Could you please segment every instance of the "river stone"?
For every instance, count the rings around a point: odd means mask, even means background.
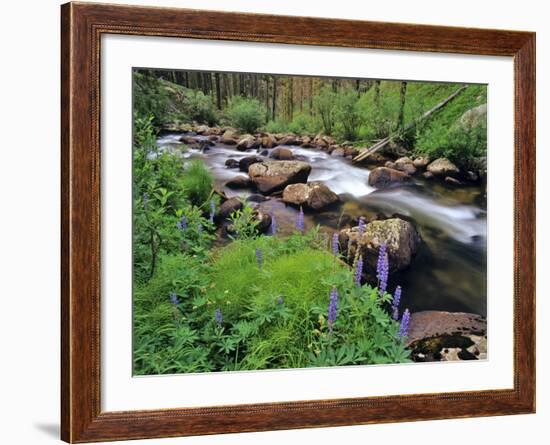
[[[241,175],[233,178],[227,182],[226,182],[225,186],[232,189],[238,189],[247,188],[251,186],[251,182],[249,178],[247,176]]]
[[[486,335],[487,327],[487,319],[477,314],[460,312],[432,311],[421,311],[412,313],[411,315],[407,339],[407,343],[411,344],[418,340],[446,335],[475,335],[482,336]]]
[[[274,136],[270,134],[266,134],[261,137],[261,146],[265,148],[273,148],[276,144],[277,146],[277,142]]]
[[[271,158],[278,160],[294,160],[295,158],[292,151],[290,149],[282,147],[277,147],[271,152],[270,157]]]
[[[223,133],[221,140],[223,144],[230,145],[236,145],[238,142],[238,136],[235,132],[231,130],[228,130]]]
[[[345,153],[345,151],[342,147],[336,146],[332,149],[331,154],[331,156],[338,157],[344,157]]]
[[[255,156],[248,156],[241,159],[240,158],[239,165],[239,169],[244,172],[247,172],[251,164],[262,162],[264,160],[262,158]]]
[[[220,206],[218,213],[218,218],[223,220],[230,216],[234,211],[239,210],[243,208],[243,204],[241,200],[236,197],[232,197],[223,202]]]
[[[195,132],[200,135],[206,134],[209,133],[210,128],[206,125],[200,125],[195,128]]]
[[[241,151],[245,151],[253,148],[257,148],[259,145],[254,136],[250,135],[244,135],[237,143],[237,150]]]
[[[397,184],[409,181],[410,177],[405,173],[391,168],[385,167],[377,167],[370,172],[368,180],[368,184],[373,187],[379,188],[383,188],[391,186]]]
[[[446,158],[439,158],[427,165],[427,170],[435,176],[440,177],[451,176],[455,176],[459,174],[459,170],[458,167]]]
[[[225,166],[229,168],[239,168],[239,161],[235,159],[231,158],[230,158],[225,161]]]
[[[417,169],[416,168],[413,163],[413,162],[410,158],[406,157],[401,157],[395,161],[395,169],[403,172],[409,175],[413,175],[415,174]]]
[[[306,183],[312,167],[306,162],[300,161],[266,161],[264,162],[252,164],[249,168],[248,172],[251,179],[261,193],[268,194],[284,189],[287,185],[297,183]]]
[[[458,180],[452,177],[448,176],[444,178],[445,183],[446,183],[452,186],[459,186],[463,184]]]
[[[391,218],[384,220],[377,220],[366,224],[363,234],[359,234],[358,227],[341,230],[339,238],[340,244],[344,250],[346,257],[351,259],[355,258],[358,250],[364,261],[367,273],[375,273],[377,264],[379,251],[382,244],[386,244],[390,271],[391,273],[405,269],[409,266],[418,249],[421,239],[413,224],[399,218]]]
[[[184,143],[188,145],[194,144],[198,141],[195,138],[187,135],[184,135],[179,138],[179,141]]]
[[[416,158],[413,162],[414,167],[415,167],[418,169],[425,169],[430,162],[428,158],[424,157],[418,157],[420,158]]]
[[[314,210],[318,210],[335,203],[339,201],[338,195],[329,189],[326,185],[316,182],[306,184],[292,184],[287,186],[284,190],[282,200],[287,203],[293,204],[299,206],[304,206]]]
[[[293,135],[285,135],[278,141],[278,145],[300,145],[301,143],[301,139]]]

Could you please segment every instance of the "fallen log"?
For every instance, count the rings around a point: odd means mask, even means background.
[[[464,91],[467,87],[467,85],[463,85],[459,89],[442,101],[416,119],[411,122],[395,133],[390,135],[383,139],[382,139],[352,159],[352,162],[359,162],[388,145],[392,140],[408,131],[418,124],[429,117],[442,108]]]

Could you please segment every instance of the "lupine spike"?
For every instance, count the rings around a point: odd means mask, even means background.
[[[358,230],[359,237],[360,236],[364,233],[366,224],[365,223],[365,218],[362,215],[359,219]]]
[[[261,270],[263,266],[263,256],[262,252],[260,248],[256,248],[256,252],[255,252],[258,265],[259,269]]]
[[[197,228],[197,230],[199,237],[202,236],[203,228],[201,223],[198,223]]]
[[[302,207],[300,207],[300,210],[296,220],[296,229],[303,234],[305,226],[304,221],[304,215]]]
[[[378,259],[377,264],[377,268],[378,288],[381,295],[383,295],[387,288],[387,284],[389,272],[389,264],[387,254],[387,247],[385,243],[380,246]]]
[[[220,326],[222,325],[223,320],[222,313],[220,308],[217,308],[215,311],[215,320],[217,325]]]
[[[339,252],[339,236],[337,232],[336,231],[333,235],[332,240],[332,252],[334,256],[337,256]]]
[[[363,270],[363,260],[362,256],[359,256],[359,257],[356,264],[355,273],[355,283],[357,287],[361,287],[362,274]]]
[[[397,286],[394,292],[392,303],[392,316],[394,320],[398,320],[399,316],[399,310],[398,310],[400,302],[402,290],[401,286]]]
[[[410,319],[410,313],[408,309],[405,309],[401,321],[398,333],[398,336],[402,338],[407,336],[408,334]]]
[[[176,293],[172,292],[169,297],[172,304],[177,305],[180,303],[179,299]]]
[[[274,236],[277,232],[277,228],[276,219],[274,214],[270,214],[271,218],[270,233],[270,234]]]
[[[282,305],[283,303],[283,297],[281,296],[280,295],[277,299],[277,303],[278,305]]]
[[[214,222],[214,218],[216,209],[216,206],[214,200],[211,200],[210,203],[210,212],[209,219],[212,224]]]
[[[332,287],[330,294],[328,312],[328,325],[330,332],[332,332],[334,323],[336,319],[337,315],[338,296],[338,292],[336,287]]]

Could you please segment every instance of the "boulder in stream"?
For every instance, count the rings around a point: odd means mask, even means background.
[[[232,130],[228,130],[223,133],[223,134],[221,138],[221,142],[226,145],[236,145],[238,142],[238,137],[237,133]]]
[[[292,184],[287,186],[284,190],[282,199],[284,202],[298,206],[303,206],[314,210],[318,210],[333,204],[339,201],[338,195],[332,191],[324,184],[317,182],[305,184]]]
[[[270,158],[272,158],[278,160],[294,160],[295,158],[292,151],[290,149],[283,147],[275,147],[270,154]]]
[[[446,158],[439,158],[431,162],[427,167],[427,171],[431,173],[435,176],[445,178],[443,177],[449,176],[453,177],[458,175],[460,172],[457,166],[448,159]]]
[[[413,175],[415,174],[417,170],[413,162],[410,158],[406,157],[401,157],[395,161],[395,169],[403,172],[409,175]]]
[[[306,183],[312,167],[307,162],[299,161],[266,161],[264,162],[252,164],[249,168],[248,172],[251,179],[260,192],[266,194],[270,194],[277,191],[283,190],[287,185],[297,183]]]
[[[247,188],[251,186],[251,182],[249,178],[248,177],[243,175],[239,175],[226,182],[225,186],[232,189],[240,189]]]
[[[272,148],[277,145],[277,141],[275,137],[271,134],[268,133],[261,136],[261,146],[265,148]]]
[[[217,215],[220,220],[224,220],[230,216],[234,211],[239,210],[243,208],[243,204],[241,200],[236,197],[231,197],[221,204]]]
[[[254,136],[250,135],[246,135],[242,137],[241,137],[237,143],[237,147],[236,148],[240,151],[244,151],[255,148],[259,147],[259,143]]]
[[[385,188],[397,184],[409,181],[410,179],[409,175],[405,173],[398,170],[386,167],[377,167],[370,172],[368,180],[368,184],[373,187],[380,188]]]
[[[255,156],[248,156],[239,160],[239,169],[244,172],[247,172],[251,164],[262,162],[264,160],[262,158]]]
[[[239,161],[233,158],[230,158],[225,161],[225,166],[228,168],[239,168]]]
[[[399,218],[391,218],[384,220],[377,220],[366,224],[364,231],[360,234],[358,228],[345,229],[340,232],[340,244],[343,248],[345,256],[352,262],[357,253],[362,256],[368,273],[375,273],[377,264],[379,251],[382,244],[386,244],[389,264],[391,273],[405,269],[409,266],[420,245],[421,239],[416,229],[412,223]]]

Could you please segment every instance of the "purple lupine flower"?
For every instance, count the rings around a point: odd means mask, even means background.
[[[338,294],[337,288],[333,287],[330,293],[328,312],[328,326],[330,331],[332,332],[333,326],[337,316]]]
[[[201,223],[198,223],[197,227],[197,231],[200,238],[202,236],[203,228]]]
[[[381,295],[385,293],[387,287],[387,283],[389,271],[389,266],[387,254],[387,246],[384,242],[380,247],[378,259],[377,264],[377,268],[378,288]]]
[[[339,250],[339,236],[337,232],[336,231],[333,235],[332,240],[332,252],[334,256],[338,256]]]
[[[185,231],[187,228],[187,223],[186,216],[184,215],[182,215],[181,220],[176,223],[178,229],[182,231]]]
[[[358,230],[359,237],[364,233],[366,225],[365,223],[365,219],[362,215],[359,219]]]
[[[295,226],[298,231],[303,233],[304,231],[305,226],[304,221],[304,215],[302,207],[300,207],[300,211],[297,217]]]
[[[283,297],[281,296],[279,296],[276,301],[277,303],[277,305],[282,305],[283,303]]]
[[[397,286],[394,292],[392,303],[392,316],[394,320],[398,320],[399,316],[399,307],[402,290],[401,286]]]
[[[222,313],[220,308],[217,308],[215,311],[215,320],[217,325],[221,327],[223,320]]]
[[[355,273],[355,283],[357,287],[361,287],[361,283],[363,268],[363,260],[362,256],[359,256],[359,257],[356,264]]]
[[[409,327],[410,319],[410,313],[408,309],[405,309],[401,321],[398,333],[398,337],[402,338],[407,336]]]
[[[210,203],[210,210],[209,219],[211,223],[214,223],[214,219],[216,208],[216,206],[214,200],[211,200]]]
[[[276,235],[277,230],[277,226],[275,216],[274,214],[270,214],[271,219],[270,232],[271,235]]]
[[[176,293],[172,292],[169,297],[172,304],[177,305],[181,302],[180,301]]]
[[[260,248],[256,248],[256,252],[255,252],[258,265],[259,269],[261,270],[263,266],[263,256],[262,252]]]
[[[143,207],[146,211],[148,207],[149,195],[147,192],[144,192],[142,196],[143,206]]]

